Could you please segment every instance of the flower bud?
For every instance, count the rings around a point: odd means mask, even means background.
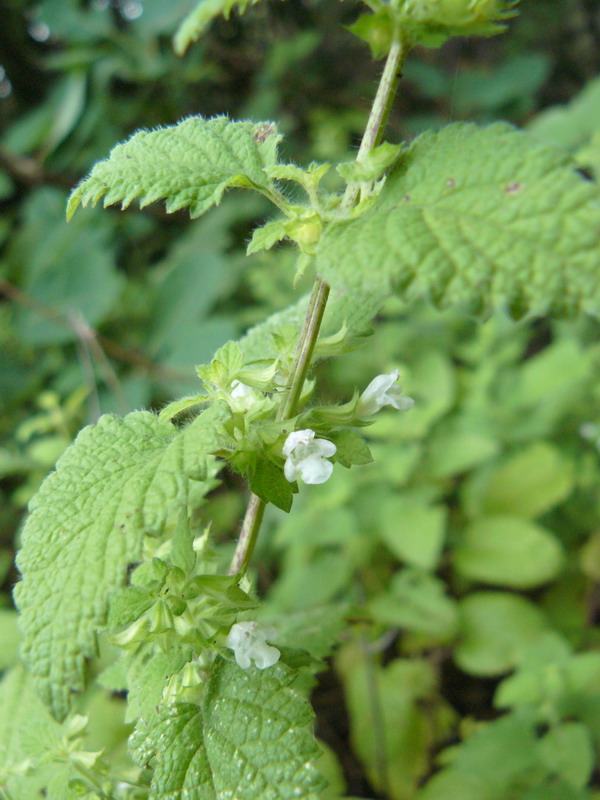
[[[380,375],[373,379],[359,398],[356,412],[358,417],[366,417],[375,414],[384,406],[390,406],[400,411],[410,410],[414,404],[412,398],[401,395],[402,387],[396,384],[399,374],[398,370],[394,370],[390,373]]]

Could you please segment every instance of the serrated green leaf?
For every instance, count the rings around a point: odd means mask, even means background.
[[[458,573],[468,579],[518,589],[534,588],[556,577],[563,564],[564,558],[563,548],[551,533],[533,522],[510,516],[496,516],[477,519],[463,531],[453,555],[453,563]]]
[[[366,42],[369,46],[374,59],[379,59],[385,57],[389,51],[394,38],[394,20],[390,9],[378,9],[377,13],[369,14],[363,14],[357,19],[355,23],[348,28],[354,35]]]
[[[263,671],[257,669],[241,670],[235,663],[220,661],[214,666],[202,705],[178,704],[165,709],[146,727],[140,726],[131,737],[130,745],[134,759],[142,766],[157,758],[149,800],[216,800],[223,797],[242,797],[247,800],[311,798],[323,785],[313,763],[321,753],[309,729],[313,714],[307,700],[291,686],[298,674],[281,662]]]
[[[239,342],[235,341],[229,341],[217,350],[212,359],[210,365],[200,365],[196,369],[198,375],[205,384],[212,384],[230,392],[232,381],[242,369],[244,365],[244,354]]]
[[[210,400],[209,396],[205,394],[198,394],[183,397],[171,402],[160,411],[159,416],[161,420],[169,421],[179,414],[197,406]]]
[[[291,509],[294,492],[298,490],[296,484],[288,482],[283,473],[283,469],[267,458],[259,458],[255,468],[248,477],[251,490],[263,500],[287,512]]]
[[[174,50],[179,55],[183,55],[192,42],[196,41],[213,20],[219,16],[224,16],[227,20],[234,9],[243,14],[248,6],[255,5],[260,0],[201,0],[196,7],[184,20],[177,31],[174,38]]]
[[[391,173],[374,209],[360,218],[330,225],[322,236],[317,255],[317,272],[335,288],[397,293],[406,300],[428,295],[440,307],[458,305],[481,314],[498,307],[507,308],[515,317],[530,313],[573,314],[581,310],[596,314],[600,311],[600,272],[598,268],[597,232],[600,226],[600,198],[597,187],[576,174],[568,157],[501,122],[482,129],[473,125],[460,123],[418,137]]]
[[[141,559],[144,536],[161,532],[166,520],[187,502],[190,478],[208,477],[207,434],[200,421],[205,418],[212,433],[212,415],[202,415],[182,432],[148,412],[135,412],[122,419],[110,415],[102,416],[96,426],[87,426],[58,462],[56,471],[48,477],[30,504],[30,513],[22,533],[22,548],[16,560],[23,579],[15,588],[15,600],[21,612],[20,623],[23,635],[22,656],[36,680],[41,694],[59,720],[65,717],[70,707],[73,691],[81,691],[84,685],[84,660],[95,653],[95,632],[105,621],[110,593],[124,585],[128,563]]]
[[[193,569],[196,562],[196,554],[193,547],[193,543],[194,537],[192,533],[187,515],[187,512],[182,511],[177,526],[173,535],[170,559],[173,565],[180,568],[185,574],[189,574]]]
[[[255,608],[260,604],[254,600],[245,592],[239,586],[239,576],[201,575],[194,578],[192,583],[196,589],[221,603],[228,608],[233,608],[241,610]]]
[[[333,440],[337,447],[336,456],[336,461],[347,467],[354,465],[364,465],[372,462],[373,460],[369,447],[363,438],[355,432],[350,430],[343,430],[333,436]]]
[[[154,591],[159,591],[162,587],[170,571],[169,566],[161,558],[155,557],[150,561],[146,561],[142,563],[133,570],[130,577],[131,584],[137,586],[147,587]]]
[[[136,620],[155,603],[156,598],[152,591],[135,586],[129,586],[122,591],[112,595],[110,602],[107,624],[109,629],[114,629],[128,625]]]
[[[196,481],[205,481],[211,478],[214,473],[215,458],[210,454],[217,451],[221,448],[224,436],[222,424],[232,415],[226,403],[214,403],[197,416],[192,422],[182,429],[184,444],[185,459],[183,463],[187,476]]]
[[[2,710],[0,717],[0,768],[5,768],[10,765],[14,767],[20,761],[26,757],[21,740],[21,736],[28,720],[34,719],[38,725],[49,726],[54,729],[58,725],[52,719],[34,691],[32,686],[30,677],[22,665],[19,665],[4,675],[0,684],[0,706]]]
[[[266,224],[254,230],[250,241],[247,248],[247,255],[251,255],[264,250],[269,250],[278,242],[286,237],[286,228],[284,220],[275,220],[266,223]]]
[[[175,125],[150,131],[140,131],[112,150],[107,160],[97,163],[88,177],[77,186],[69,198],[67,216],[71,218],[78,206],[95,205],[102,198],[105,207],[119,202],[125,209],[137,198],[141,207],[165,198],[167,213],[188,207],[191,218],[198,217],[220,201],[226,189],[234,186],[269,191],[271,183],[263,168],[275,163],[280,137],[273,123],[230,122],[225,116],[207,119],[195,115]]]
[[[181,651],[165,653],[161,651],[156,651],[150,646],[137,651],[127,662],[127,686],[128,692],[127,703],[126,722],[132,722],[141,717],[149,719],[154,715],[162,697],[165,688],[170,677],[179,672],[188,660],[188,655]]]
[[[0,684],[0,707],[3,711],[0,715],[0,797],[3,789],[10,791],[11,800],[26,800],[39,795],[49,773],[31,775],[27,773],[27,767],[32,765],[33,754],[27,740],[33,730],[41,743],[53,743],[59,726],[52,718],[33,688],[31,678],[21,664],[4,675]]]

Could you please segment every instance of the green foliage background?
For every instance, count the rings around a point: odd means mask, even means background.
[[[367,433],[375,463],[349,472],[338,468],[329,483],[302,491],[290,516],[270,508],[255,558],[265,617],[290,615],[281,642],[326,657],[325,640],[346,631],[313,692],[318,736],[327,748],[320,764],[331,784],[324,797],[354,796],[428,800],[582,800],[600,796],[597,772],[600,737],[600,657],[598,646],[600,397],[598,327],[593,321],[514,323],[498,313],[482,325],[457,312],[432,310],[425,302],[393,300],[384,307],[364,348],[318,368],[319,392],[326,401],[346,396],[397,365],[416,408],[405,416],[383,413]],[[0,276],[0,579],[0,670],[16,663],[18,639],[10,592],[16,578],[13,558],[26,503],[80,428],[105,412],[160,407],[176,396],[200,391],[193,365],[208,362],[219,345],[296,300],[308,283],[292,288],[294,258],[285,247],[245,259],[251,229],[268,211],[260,198],[234,195],[199,221],[190,222],[186,211],[167,216],[158,204],[124,212],[86,209],[66,225],[64,211],[68,192],[97,159],[139,128],[173,123],[191,114],[279,122],[287,160],[350,160],[365,122],[377,70],[365,46],[343,28],[356,19],[356,4],[331,0],[259,3],[244,15],[218,20],[182,60],[173,53],[171,36],[194,0],[95,3],[49,0],[37,4],[7,0],[0,36]],[[493,40],[454,40],[438,51],[416,50],[408,61],[387,137],[396,142],[448,122],[509,120],[574,157],[591,181],[600,171],[600,25],[595,3],[528,0],[506,36]],[[126,771],[124,704],[120,695],[93,687],[80,700],[91,721],[85,750],[100,750]],[[28,705],[36,702],[18,671],[1,684],[0,771],[31,750]],[[219,547],[230,550],[243,510],[243,488],[237,476],[229,473],[203,509]],[[314,619],[314,640],[299,643],[293,628]],[[53,774],[50,796],[60,797],[70,774]],[[89,669],[100,674],[109,660],[102,651]],[[104,686],[119,689],[118,679],[104,675]],[[16,721],[9,700],[22,697]]]

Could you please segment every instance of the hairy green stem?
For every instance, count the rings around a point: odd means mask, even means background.
[[[401,40],[397,39],[393,43],[390,49],[378,87],[371,111],[356,158],[357,164],[365,161],[370,151],[380,143],[395,96],[401,67],[406,52]],[[340,210],[342,214],[346,213],[354,206],[360,190],[360,183],[349,183],[343,198]]]
[[[232,561],[228,572],[233,575],[238,574],[248,563],[253,551],[263,518],[266,504],[263,500],[252,492],[250,498]]]
[[[314,282],[288,381],[285,398],[279,407],[276,419],[280,421],[294,416],[297,411],[301,394],[311,362],[331,287],[318,276]],[[400,67],[403,59],[404,49],[400,41],[395,41],[390,49],[356,159],[359,163],[365,160],[368,154],[380,141],[395,94]],[[236,574],[246,567],[252,555],[265,510],[265,502],[255,495],[251,494],[234,555],[229,570],[230,574]],[[360,189],[360,183],[349,183],[340,206],[340,215],[348,212],[356,202]]]

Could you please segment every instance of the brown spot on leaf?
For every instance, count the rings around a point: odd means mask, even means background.
[[[276,133],[276,127],[274,123],[263,123],[257,127],[253,134],[254,141],[258,144],[262,143],[270,136]]]
[[[506,194],[514,195],[519,193],[522,189],[521,183],[517,182],[511,182],[506,185],[505,190]]]
[[[403,199],[405,203],[406,202],[410,202],[411,198],[411,196],[407,194],[408,195],[405,195]]]
[[[456,186],[456,182],[454,178],[449,178],[446,183],[447,188],[451,189],[455,187]]]

